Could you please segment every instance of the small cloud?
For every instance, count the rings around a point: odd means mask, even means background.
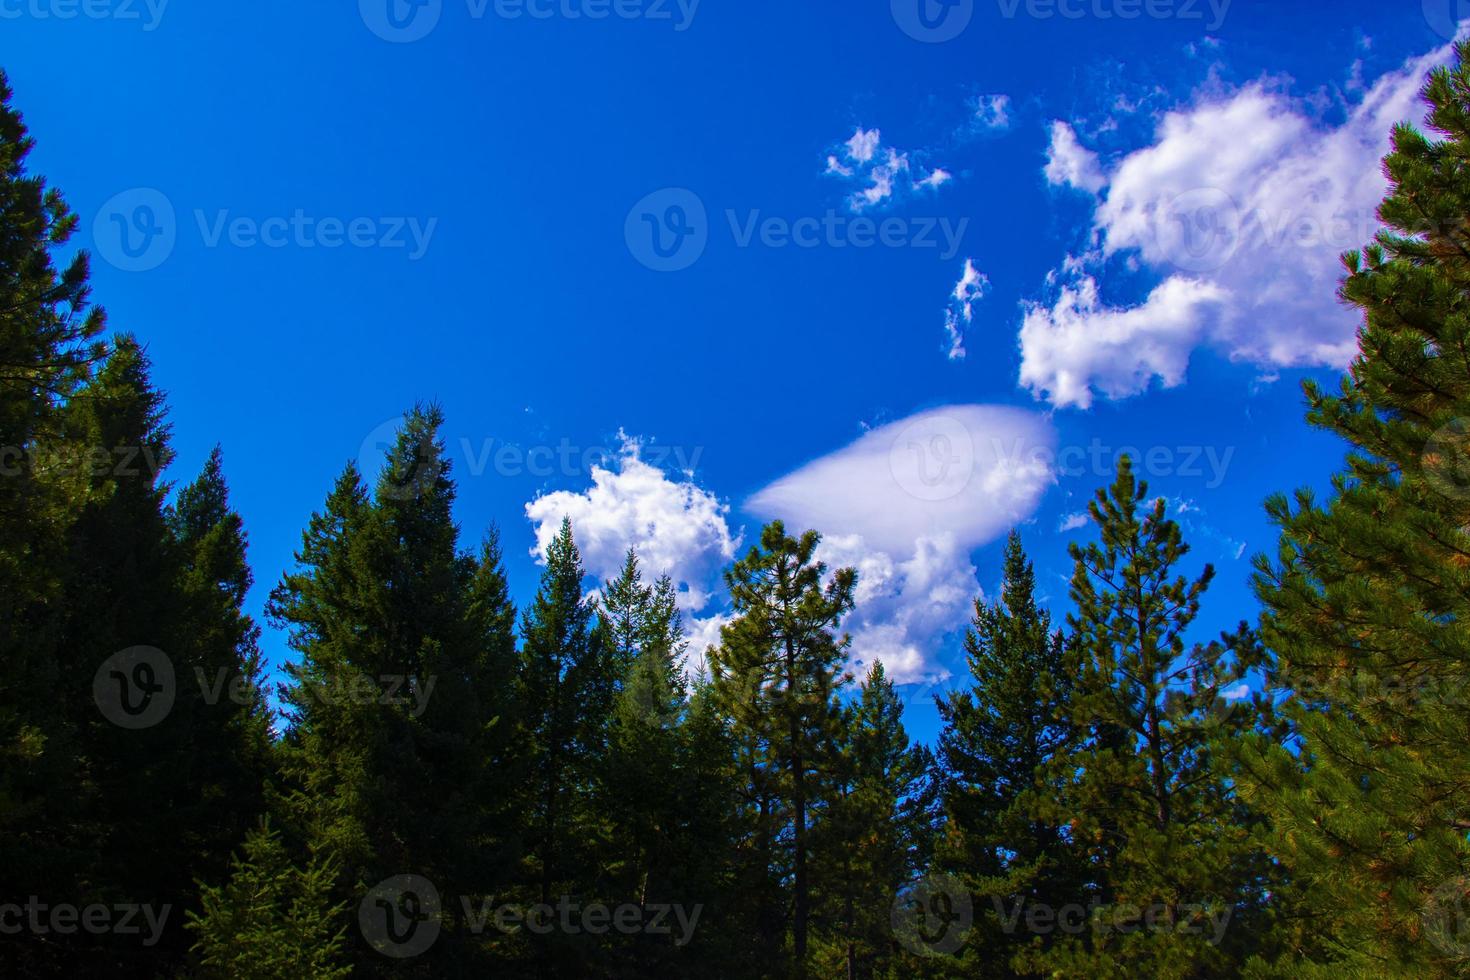
[[[952,172],[940,167],[931,167],[925,175],[916,179],[910,176],[914,168],[908,153],[883,145],[879,128],[865,129],[859,126],[851,137],[828,155],[824,174],[862,185],[848,199],[849,210],[856,212],[880,205],[903,194],[938,188],[954,179]]]
[[[1087,512],[1084,511],[1064,516],[1059,524],[1058,529],[1058,533],[1065,533],[1079,529],[1090,523],[1090,518]]]
[[[986,130],[1006,130],[1010,124],[1009,112],[1010,100],[1006,94],[990,94],[978,97],[975,102],[973,121],[976,126]]]
[[[845,143],[849,158],[856,162],[861,164],[870,162],[879,147],[881,139],[881,134],[879,129],[865,130],[858,126],[855,134]]]
[[[1044,173],[1050,184],[1058,186],[1069,186],[1096,194],[1106,183],[1097,154],[1081,145],[1072,126],[1059,120],[1053,122],[1051,129],[1051,139]]]
[[[947,171],[941,168],[935,168],[928,176],[915,182],[914,185],[915,189],[926,188],[937,188],[953,179],[952,175]]]
[[[1246,683],[1242,682],[1237,685],[1221,692],[1221,696],[1228,700],[1239,700],[1249,696],[1250,692],[1249,686]]]
[[[966,257],[961,277],[952,291],[945,315],[945,330],[949,342],[948,359],[953,360],[963,359],[966,354],[964,346],[965,331],[972,324],[974,313],[974,304],[983,297],[989,285],[989,279],[975,267],[972,259]]]

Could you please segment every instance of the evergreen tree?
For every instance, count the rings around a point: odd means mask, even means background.
[[[903,964],[893,941],[892,910],[897,895],[924,872],[932,852],[936,794],[932,778],[934,759],[926,746],[912,745],[902,723],[902,702],[879,661],[874,663],[862,681],[857,701],[845,712],[842,755],[835,768],[835,793],[813,843],[822,870],[817,903],[826,940],[815,958],[815,972],[822,976],[843,975],[850,978],[886,976]]]
[[[290,712],[286,759],[295,789],[292,820],[311,849],[342,863],[341,899],[359,900],[385,878],[407,874],[424,877],[443,893],[468,897],[497,891],[512,855],[512,838],[492,822],[504,809],[505,790],[490,769],[504,745],[496,715],[514,647],[504,631],[511,615],[493,537],[478,560],[459,551],[451,510],[456,491],[438,434],[443,418],[437,408],[418,408],[407,415],[370,500],[355,467],[349,465],[304,536],[296,571],[287,575],[271,596],[270,614],[291,630],[291,642],[303,655],[284,694]],[[478,959],[479,942],[446,904],[440,938],[414,965],[423,970],[463,970]],[[357,939],[357,964],[373,973],[389,970],[391,962]]]
[[[1359,353],[1335,394],[1306,383],[1309,423],[1345,438],[1352,450],[1325,500],[1306,490],[1271,499],[1267,509],[1282,533],[1275,560],[1258,558],[1257,591],[1265,606],[1262,635],[1277,657],[1273,684],[1293,738],[1257,737],[1247,744],[1252,800],[1271,815],[1273,844],[1299,894],[1282,975],[1417,977],[1464,976],[1470,957],[1464,914],[1470,888],[1470,716],[1463,697],[1470,686],[1470,505],[1465,466],[1470,398],[1470,239],[1465,216],[1470,213],[1470,46],[1460,44],[1455,65],[1433,71],[1425,88],[1430,134],[1399,125],[1384,165],[1392,187],[1378,214],[1386,229],[1363,251],[1347,253],[1342,297],[1365,313]]]
[[[1175,570],[1188,553],[1177,524],[1166,517],[1164,499],[1149,502],[1147,486],[1134,478],[1130,459],[1122,458],[1114,485],[1098,493],[1088,509],[1102,541],[1070,548],[1075,564],[1071,593],[1077,612],[1069,618],[1075,715],[1087,733],[1054,758],[1055,805],[1040,812],[1052,821],[1065,820],[1091,871],[1089,887],[1077,900],[1092,912],[1083,933],[1058,936],[1050,948],[1035,949],[1026,966],[1058,976],[1130,976],[1187,977],[1238,970],[1242,953],[1227,942],[1250,934],[1253,908],[1262,902],[1260,863],[1222,751],[1224,741],[1250,722],[1249,713],[1221,711],[1222,692],[1254,665],[1247,633],[1204,645],[1187,645],[1185,636],[1214,573],[1209,565],[1193,582]]]
[[[682,827],[687,821],[686,771],[681,753],[681,730],[686,704],[682,667],[686,642],[671,580],[665,574],[652,586],[644,585],[637,555],[630,549],[618,577],[603,590],[602,617],[621,677],[611,710],[608,749],[601,771],[599,792],[608,833],[606,866],[610,880],[609,896],[619,904],[700,903],[703,898],[680,891],[679,875],[690,857]],[[675,952],[667,938],[641,932],[630,938],[621,973],[632,977],[675,971]]]
[[[1019,534],[1013,531],[1006,544],[1001,599],[989,605],[976,598],[973,619],[963,641],[974,686],[936,700],[943,727],[939,737],[939,758],[943,772],[944,829],[939,844],[938,865],[973,893],[975,926],[963,955],[965,972],[977,976],[1014,976],[1021,967],[1011,961],[1021,945],[1032,946],[1031,938],[1016,929],[1009,911],[1035,906],[1057,908],[1078,900],[1084,883],[1063,821],[1042,817],[1047,795],[1045,768],[1072,740],[1072,682],[1061,631],[1053,629],[1049,613],[1036,604],[1034,571],[1023,550]]]
[[[782,948],[789,928],[789,968],[795,976],[806,975],[812,908],[810,838],[813,815],[827,797],[841,715],[837,691],[852,678],[842,670],[848,638],[835,635],[841,619],[852,607],[857,572],[844,567],[828,577],[826,565],[813,557],[821,538],[814,530],[792,539],[778,520],[764,527],[759,544],[725,573],[735,619],[721,630],[721,644],[710,652],[714,689],[722,711],[730,718],[740,755],[737,763],[744,772],[752,826],[744,850],[754,872],[760,934],[751,959],[768,958]],[[789,880],[789,913],[784,911]]]
[[[569,520],[565,520],[547,549],[540,588],[522,620],[523,641],[517,678],[517,693],[528,752],[529,778],[523,787],[528,861],[526,880],[533,902],[552,906],[562,899],[588,901],[599,885],[587,871],[595,866],[601,824],[594,794],[606,752],[609,716],[617,682],[617,661],[606,633],[597,620],[594,600],[584,594],[584,571]],[[539,975],[575,975],[595,956],[585,935],[556,934],[530,937]]]
[[[72,796],[77,773],[76,719],[63,711],[62,678],[54,661],[59,624],[56,612],[67,530],[88,489],[82,475],[48,463],[70,453],[60,435],[67,404],[90,377],[90,365],[102,354],[103,311],[90,304],[89,257],[83,250],[62,261],[78,222],[57,190],[26,168],[33,141],[12,101],[12,89],[0,71],[0,227],[6,230],[0,238],[0,658],[5,675],[0,687],[0,864],[7,868],[18,893],[64,879],[65,849],[58,833],[58,806]]]
[[[329,862],[314,858],[302,868],[293,864],[280,835],[264,821],[244,839],[243,854],[233,859],[227,884],[202,887],[201,913],[190,913],[187,927],[197,936],[193,949],[199,963],[199,976],[251,980],[337,980],[352,974],[345,962],[346,904],[331,901],[336,872]]]

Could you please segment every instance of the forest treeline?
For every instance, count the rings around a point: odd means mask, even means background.
[[[550,542],[532,602],[513,604],[496,531],[464,542],[452,517],[456,487],[432,405],[410,411],[373,482],[349,463],[306,523],[293,567],[272,584],[266,614],[298,654],[268,697],[257,624],[243,609],[253,575],[218,449],[193,481],[171,484],[168,421],[141,342],[108,329],[89,292],[88,255],[68,245],[77,223],[58,192],[25,168],[31,140],[0,79],[0,779],[0,969],[6,976],[1047,977],[1470,976],[1470,620],[1470,143],[1470,46],[1426,83],[1430,126],[1394,132],[1380,236],[1346,258],[1341,297],[1364,314],[1359,354],[1336,391],[1305,384],[1309,423],[1343,437],[1350,451],[1326,495],[1300,491],[1267,502],[1280,542],[1253,567],[1261,614],[1211,643],[1194,639],[1214,571],[1188,576],[1181,529],[1125,461],[1090,505],[1092,542],[1072,546],[1071,613],[1057,621],[1039,601],[1030,561],[1012,533],[998,597],[977,600],[963,639],[970,677],[937,700],[943,728],[932,750],[907,737],[900,696],[879,665],[853,678],[843,620],[853,607],[856,572],[822,565],[817,532],[771,523],[725,573],[732,618],[708,652],[688,649],[671,580],[649,574],[633,552],[612,582],[588,580],[570,523]]]

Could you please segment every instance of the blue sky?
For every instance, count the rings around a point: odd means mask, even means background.
[[[723,610],[717,570],[774,515],[824,531],[832,560],[857,563],[865,586],[853,623],[859,658],[881,657],[910,685],[912,730],[933,736],[926,691],[957,681],[956,636],[974,592],[995,593],[1004,529],[1019,524],[1050,603],[1066,610],[1067,543],[1088,536],[1075,517],[1125,447],[1152,459],[1141,467],[1219,576],[1204,605],[1200,638],[1254,614],[1248,561],[1274,544],[1260,504],[1273,491],[1325,485],[1343,447],[1302,423],[1300,379],[1333,380],[1351,350],[1355,318],[1333,299],[1337,254],[1371,236],[1387,126],[1410,115],[1422,70],[1445,55],[1454,3],[1317,5],[1191,0],[921,0],[863,5],[600,0],[204,4],[183,0],[0,0],[0,58],[38,143],[32,163],[69,197],[112,325],[145,339],[172,411],[177,479],[191,477],[217,442],[250,534],[256,614],[345,460],[373,462],[388,422],[419,399],[443,404],[466,543],[499,522],[517,597],[529,598],[537,573],[532,551],[564,513],[576,519],[591,569],[608,568],[631,542],[682,582],[693,629],[710,637]],[[266,633],[273,660],[289,655],[279,635]]]

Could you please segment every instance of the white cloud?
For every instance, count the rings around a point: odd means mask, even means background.
[[[1081,145],[1072,127],[1063,121],[1054,121],[1051,128],[1051,139],[1044,173],[1050,183],[1057,185],[1066,185],[1092,193],[1098,192],[1106,183],[1096,154]]]
[[[915,182],[915,188],[927,188],[936,189],[944,184],[949,182],[953,179],[952,174],[941,168],[934,168],[928,176]]]
[[[852,565],[860,570],[856,609],[845,626],[854,636],[854,661],[882,660],[898,682],[942,679],[947,674],[934,658],[943,636],[963,623],[968,602],[980,591],[968,553],[1031,516],[1054,477],[1046,461],[1055,438],[1048,421],[1033,413],[999,406],[959,405],[932,410],[871,430],[846,447],[817,460],[764,488],[749,501],[749,509],[763,517],[784,519],[792,532],[813,528],[824,533],[823,558],[833,566]]]
[[[1388,73],[1371,84],[1340,125],[1324,125],[1310,114],[1310,108],[1265,82],[1199,96],[1193,103],[1162,115],[1152,144],[1128,153],[1104,172],[1095,153],[1080,145],[1070,125],[1055,122],[1045,175],[1050,182],[1102,194],[1093,213],[1094,266],[1120,254],[1165,278],[1139,305],[1109,305],[1100,299],[1094,273],[1064,268],[1060,296],[1050,308],[1030,306],[1022,330],[1022,384],[1058,405],[1088,406],[1094,390],[1114,399],[1143,392],[1155,376],[1167,386],[1182,383],[1192,351],[1205,346],[1266,370],[1296,366],[1344,367],[1354,353],[1360,316],[1337,301],[1340,252],[1367,244],[1376,229],[1375,210],[1387,187],[1380,165],[1394,123],[1423,117],[1417,95],[1427,70],[1451,57],[1446,46]]]
[[[952,291],[945,315],[945,329],[949,344],[948,357],[952,360],[965,358],[964,340],[966,329],[973,323],[974,304],[983,297],[989,285],[989,279],[977,269],[970,258],[966,258],[960,279]]]
[[[674,481],[661,469],[640,459],[640,443],[626,437],[614,468],[592,467],[592,486],[584,492],[558,491],[542,495],[526,505],[526,515],[536,527],[536,555],[542,556],[566,516],[572,520],[577,544],[587,571],[603,582],[617,575],[629,546],[636,550],[649,577],[668,573],[680,590],[680,607],[694,613],[708,605],[722,566],[733,557],[740,540],[732,535],[727,521],[728,506],[690,480]]]
[[[848,208],[854,212],[881,205],[901,195],[924,190],[934,190],[954,179],[951,172],[939,167],[930,168],[923,177],[913,178],[910,154],[882,144],[881,133],[878,129],[865,130],[860,125],[848,140],[842,143],[839,151],[828,155],[825,174],[862,185],[848,199]]]
[[[1224,289],[1211,283],[1176,277],[1164,281],[1139,307],[1109,308],[1100,303],[1096,280],[1086,275],[1071,285],[1064,285],[1052,307],[1028,304],[1019,335],[1023,354],[1019,382],[1039,398],[1045,397],[1055,406],[1091,407],[1094,388],[1114,399],[1143,392],[1155,376],[1168,388],[1183,382],[1190,352],[1206,331],[1206,325],[1225,299]]]
[[[974,125],[986,130],[998,130],[1008,128],[1010,124],[1009,113],[1010,98],[1004,94],[990,94],[981,96],[976,100],[973,118]]]
[[[881,135],[879,129],[865,130],[859,127],[854,135],[846,143],[848,157],[858,164],[867,163],[872,160],[881,142]]]
[[[1090,523],[1090,517],[1087,511],[1083,511],[1064,516],[1059,524],[1058,529],[1058,533],[1065,533],[1085,527]]]

